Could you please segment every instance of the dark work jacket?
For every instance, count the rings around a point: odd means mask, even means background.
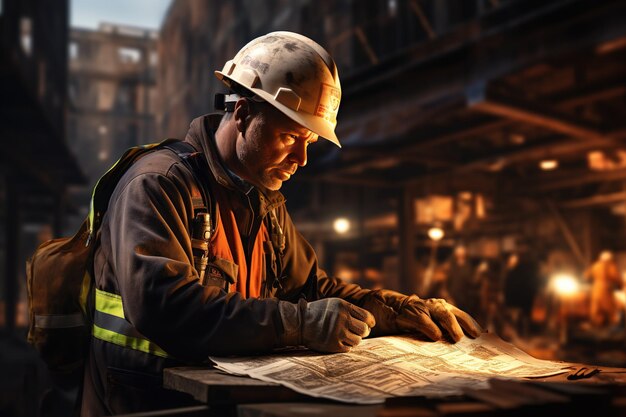
[[[297,231],[285,207],[283,195],[276,191],[244,189],[229,177],[218,155],[213,134],[219,122],[219,116],[204,116],[193,120],[185,140],[205,155],[210,169],[212,187],[222,187],[221,198],[229,198],[240,230],[252,231],[245,241],[254,240],[260,224],[274,207],[286,241],[280,287],[268,286],[264,297],[246,299],[236,292],[229,293],[218,287],[201,285],[194,267],[189,231],[193,213],[192,195],[198,192],[191,173],[173,152],[166,150],[159,150],[149,153],[134,164],[122,177],[111,198],[97,238],[94,267],[97,288],[121,296],[126,320],[141,334],[162,348],[171,357],[165,358],[126,348],[93,338],[85,378],[82,414],[86,416],[136,412],[179,405],[186,401],[181,395],[161,388],[163,367],[205,362],[209,355],[247,354],[269,352],[282,346],[283,327],[278,308],[279,299],[294,302],[304,295],[309,301],[327,297],[339,297],[360,305],[368,291],[328,276],[319,267],[313,248]],[[259,275],[249,279],[265,279]]]

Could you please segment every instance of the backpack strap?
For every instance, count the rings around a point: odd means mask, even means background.
[[[174,141],[165,143],[163,147],[176,153],[183,163],[191,172],[202,196],[202,202],[194,199],[193,203],[194,209],[194,214],[204,209],[212,218],[217,209],[216,202],[213,201],[209,187],[209,180],[208,176],[209,168],[204,155],[196,150],[191,144],[186,142],[176,140]]]
[[[111,195],[121,178],[131,165],[143,155],[150,151],[162,146],[166,146],[177,141],[174,139],[168,139],[162,142],[133,147],[127,150],[120,158],[97,182],[93,190],[88,218],[88,231],[89,235],[86,242],[86,246],[90,245],[99,227],[103,216],[107,209]]]
[[[227,292],[230,285],[235,282],[219,273],[215,274],[210,272],[212,267],[209,263],[215,261],[210,258],[210,250],[211,240],[217,223],[216,219],[219,214],[216,201],[212,198],[210,188],[209,166],[203,154],[196,151],[190,143],[177,141],[168,144],[164,147],[176,153],[183,163],[193,175],[196,185],[199,189],[202,196],[201,200],[194,199],[193,203],[194,209],[194,217],[190,229],[190,234],[195,268],[198,272],[200,281],[202,285],[222,287]]]

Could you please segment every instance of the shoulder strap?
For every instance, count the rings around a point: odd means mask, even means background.
[[[194,180],[202,195],[202,201],[193,201],[194,215],[190,230],[190,236],[194,262],[194,266],[198,273],[200,284],[205,285],[216,285],[228,291],[231,280],[223,279],[216,280],[207,270],[209,261],[211,240],[217,223],[215,216],[219,215],[215,201],[211,197],[209,167],[204,155],[196,151],[191,144],[179,141],[166,144],[165,148],[177,154],[181,161],[192,173]]]
[[[204,155],[196,151],[192,145],[186,142],[176,140],[165,144],[164,147],[174,152],[180,158],[183,163],[191,172],[202,196],[202,201],[198,202],[194,201],[194,211],[198,212],[204,210],[210,214],[212,219],[217,209],[216,204],[211,195],[208,176],[209,168]]]
[[[133,163],[137,161],[140,157],[151,151],[162,148],[166,148],[174,152],[188,168],[192,173],[202,195],[202,202],[194,202],[194,211],[205,209],[209,214],[215,213],[216,208],[208,188],[207,176],[209,168],[203,155],[196,151],[191,144],[170,137],[162,142],[133,147],[127,150],[119,159],[98,181],[93,190],[88,220],[89,226],[89,236],[86,244],[89,245],[99,226],[112,194],[120,179]]]
[[[144,155],[148,152],[177,141],[174,139],[168,139],[162,142],[133,147],[127,150],[120,158],[97,182],[93,190],[88,218],[88,226],[89,236],[86,243],[87,247],[92,240],[99,226],[105,211],[107,210],[108,204],[111,196],[120,179],[128,169],[140,156]]]

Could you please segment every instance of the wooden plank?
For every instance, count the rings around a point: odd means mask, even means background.
[[[378,412],[383,409],[383,405],[369,405],[365,406],[353,405],[329,404],[313,403],[314,404],[291,403],[283,403],[275,404],[272,403],[268,404],[257,404],[241,405],[237,407],[238,417],[316,417],[320,416],[335,417],[376,417]]]
[[[114,417],[206,417],[210,416],[210,408],[204,405],[202,406],[197,406],[187,407],[172,409],[168,409],[152,411],[134,413],[126,414],[119,414]]]
[[[165,388],[183,392],[191,395],[200,402],[212,405],[221,405],[272,402],[297,401],[314,401],[311,397],[300,394],[279,384],[257,380],[252,378],[229,375],[214,369],[199,367],[178,367],[164,369],[163,384]]]

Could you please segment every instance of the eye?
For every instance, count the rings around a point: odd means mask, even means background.
[[[285,137],[285,141],[289,144],[294,144],[300,141],[301,141],[305,142],[307,146],[313,143],[317,142],[317,137],[314,137],[314,135],[310,135],[302,136],[301,134],[297,133],[285,133],[284,136]]]
[[[298,140],[299,136],[297,134],[285,133],[284,135],[283,133],[284,143],[287,143],[285,144],[290,145],[294,143]]]

